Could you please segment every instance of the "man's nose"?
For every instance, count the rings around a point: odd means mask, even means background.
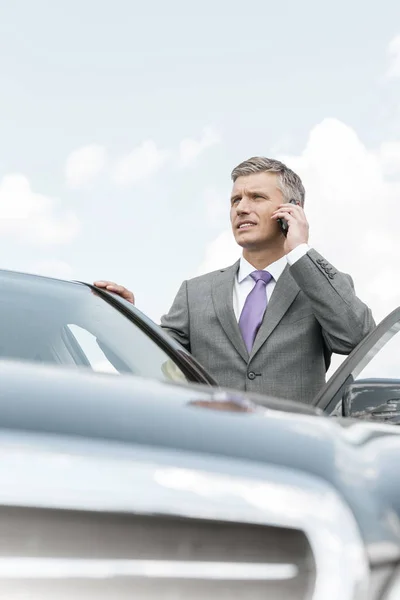
[[[237,205],[237,214],[248,214],[250,211],[249,202],[247,197],[243,196],[240,201]]]

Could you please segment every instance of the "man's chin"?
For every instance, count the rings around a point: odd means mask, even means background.
[[[237,244],[244,249],[253,250],[265,250],[271,247],[275,247],[277,243],[281,245],[282,236],[271,236],[271,238],[264,239],[260,239],[255,236],[253,237],[249,231],[244,234],[234,235]]]
[[[254,250],[258,248],[263,245],[265,246],[265,242],[264,244],[260,244],[260,242],[256,240],[246,239],[241,238],[243,239],[236,239],[236,243],[241,247],[244,249],[252,249]]]
[[[248,231],[235,231],[234,234],[235,240],[238,245],[242,247],[246,247],[250,244],[253,245],[259,243],[260,240],[258,240],[256,234],[255,236],[254,232]]]

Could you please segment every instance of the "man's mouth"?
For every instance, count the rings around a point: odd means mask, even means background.
[[[239,224],[238,227],[239,230],[243,230],[248,229],[255,226],[256,225],[254,222],[246,221]]]

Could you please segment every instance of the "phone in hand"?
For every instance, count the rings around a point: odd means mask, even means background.
[[[289,227],[287,220],[283,218],[281,218],[277,220],[280,226],[281,230],[285,237],[287,236],[287,234]],[[297,205],[301,204],[296,200],[292,198],[289,202],[289,203]]]

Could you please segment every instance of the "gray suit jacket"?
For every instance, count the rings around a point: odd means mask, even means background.
[[[277,282],[250,354],[247,352],[233,309],[233,285],[239,264],[183,282],[168,314],[162,317],[161,326],[193,355],[215,378],[221,386],[310,403],[323,385],[332,353],[347,354],[358,344],[375,325],[370,309],[356,296],[351,277],[336,270],[317,252],[312,249],[291,267],[287,266]]]

